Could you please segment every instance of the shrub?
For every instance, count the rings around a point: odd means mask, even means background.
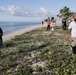
[[[6,42],[5,42],[3,46],[4,47],[14,47],[16,44],[16,42],[11,40]]]
[[[36,71],[38,72],[42,72],[42,67],[37,65],[35,68]]]

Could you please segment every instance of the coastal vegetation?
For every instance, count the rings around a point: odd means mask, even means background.
[[[71,41],[66,39],[65,40],[66,33],[67,35],[67,30],[65,31],[61,29],[63,28],[59,27],[55,27],[54,29],[55,29],[53,33],[50,29],[50,31],[46,31],[46,27],[44,27],[34,30],[31,31],[23,34],[19,36],[17,36],[9,41],[8,41],[4,43],[2,48],[0,50],[1,50],[0,63],[0,75],[75,75],[76,73],[76,55],[72,55],[71,48]]]

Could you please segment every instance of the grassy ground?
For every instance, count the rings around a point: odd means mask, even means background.
[[[67,33],[68,32],[61,29],[63,28],[59,27],[55,27],[55,28],[54,32],[50,31],[46,31],[46,30],[45,26],[44,28],[39,28],[41,29],[34,30],[30,32],[25,33],[19,36],[17,36],[13,39],[12,39],[9,41],[5,42],[1,50],[0,68],[0,75],[76,75],[76,57],[74,54],[72,57],[71,52],[70,46],[71,44],[70,40],[66,40],[65,37]]]

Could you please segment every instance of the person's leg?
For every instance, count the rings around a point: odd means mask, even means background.
[[[2,46],[2,39],[0,39],[0,49]],[[0,51],[0,58],[1,56],[1,49]]]
[[[65,30],[65,23],[63,29]]]
[[[48,26],[48,31],[49,29],[49,24]]]
[[[48,25],[47,27],[47,32],[48,30]]]
[[[62,25],[62,30],[63,28],[63,23]]]
[[[65,31],[67,28],[65,24],[65,26]]]
[[[64,24],[63,26],[63,31],[64,29]]]
[[[72,46],[72,50],[73,54],[76,54],[76,49],[75,51],[76,47],[74,46]]]
[[[49,31],[50,29],[50,24],[49,26]]]
[[[0,39],[0,49],[2,45],[2,39]]]
[[[49,30],[49,24],[47,27],[47,30]]]
[[[72,40],[72,48],[73,54],[76,54],[76,38],[73,37]]]
[[[1,48],[3,44],[3,40],[1,36],[0,41],[0,48]]]
[[[66,25],[64,25],[64,29],[66,30]]]

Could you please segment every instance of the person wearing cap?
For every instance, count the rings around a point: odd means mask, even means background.
[[[73,17],[74,20],[70,23],[68,29],[68,31],[69,35],[71,31],[71,33],[72,44],[72,48],[73,54],[76,54],[76,14],[74,14]]]

